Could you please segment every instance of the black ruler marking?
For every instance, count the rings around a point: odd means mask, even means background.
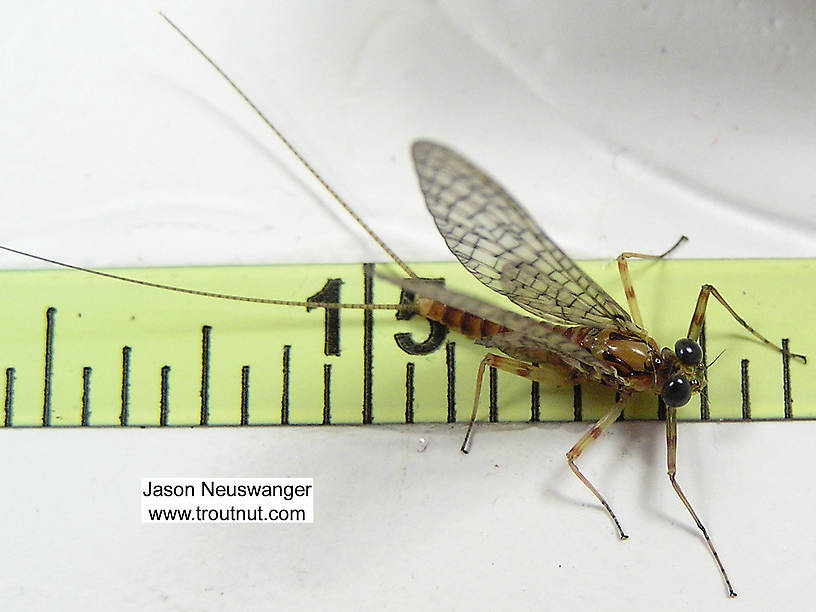
[[[243,365],[241,373],[241,410],[240,425],[244,426],[249,424],[249,385],[250,365]]]
[[[13,421],[12,417],[13,411],[13,388],[14,384],[15,370],[12,366],[5,370],[5,388],[4,411],[4,427],[11,427]]]
[[[161,368],[160,399],[160,403],[159,426],[167,426],[169,407],[168,403],[169,385],[169,379],[170,365],[165,365]]]
[[[490,366],[488,376],[489,374],[489,422],[493,423],[498,422],[498,387],[497,372],[495,367]]]
[[[405,423],[414,423],[414,401],[415,389],[414,385],[415,365],[411,362],[407,362],[406,367],[405,387],[406,393],[405,400]]]
[[[573,386],[573,420],[576,422],[580,422],[583,420],[582,411],[582,389],[580,384]]]
[[[373,337],[374,315],[372,310],[364,310],[363,315],[364,319],[363,328],[363,395],[362,424],[369,424],[373,423],[373,396],[372,392],[373,376]],[[374,263],[367,263],[363,266],[364,304],[373,304],[373,293]]]
[[[129,408],[130,376],[130,357],[132,349],[128,346],[122,347],[122,367],[121,390],[121,406],[119,420],[121,426],[128,426]]]
[[[540,383],[537,381],[532,381],[531,386],[531,422],[540,422]]]
[[[209,387],[211,354],[211,335],[212,327],[208,325],[202,326],[201,353],[201,370],[200,393],[200,425],[208,425],[209,421]]]
[[[90,387],[91,367],[85,366],[83,367],[82,382],[81,413],[80,426],[89,426],[90,408]]]
[[[741,390],[742,406],[742,418],[745,420],[751,420],[751,411],[749,389],[749,373],[748,369],[749,363],[749,359],[742,359],[740,364],[741,382],[740,386]]]
[[[448,342],[446,345],[446,362],[447,384],[447,423],[456,423],[455,388],[456,375],[455,368],[455,342]]]
[[[42,426],[51,426],[51,406],[53,367],[54,328],[56,308],[50,306],[46,312],[46,326],[45,341],[44,364],[44,386],[43,399]]]
[[[340,356],[340,310],[328,308],[324,310],[324,355]],[[339,303],[341,288],[344,281],[340,278],[329,278],[319,292],[307,298],[308,302],[322,302]],[[306,308],[307,312],[312,311],[314,307],[308,306]]]
[[[322,424],[327,425],[331,424],[331,364],[324,364],[323,369],[324,396],[323,407],[323,417]]]
[[[783,337],[782,342],[783,385],[784,419],[793,419],[793,412],[791,388],[790,365],[789,343],[789,339]]]
[[[282,355],[282,375],[281,414],[281,425],[289,424],[289,403],[290,381],[290,363],[291,345],[284,345]]]

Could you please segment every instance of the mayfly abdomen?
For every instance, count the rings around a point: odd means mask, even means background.
[[[431,298],[419,297],[415,303],[417,311],[420,315],[430,320],[435,321],[472,339],[476,340],[489,336],[510,331],[508,328],[479,316],[457,308],[451,307]]]

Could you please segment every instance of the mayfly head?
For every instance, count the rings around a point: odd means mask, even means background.
[[[697,342],[689,338],[681,338],[675,344],[674,351],[664,347],[662,354],[665,365],[665,377],[660,387],[660,396],[666,406],[673,408],[681,407],[688,403],[693,392],[697,392],[706,386],[705,369],[702,350]]]

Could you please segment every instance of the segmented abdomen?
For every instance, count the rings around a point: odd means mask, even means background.
[[[449,306],[435,300],[420,297],[416,301],[417,312],[426,318],[437,322],[474,340],[500,333],[510,331],[508,328],[471,313]]]

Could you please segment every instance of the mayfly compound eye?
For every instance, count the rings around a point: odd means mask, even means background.
[[[663,384],[660,396],[666,406],[673,408],[683,406],[690,400],[691,394],[691,385],[688,379],[682,375],[675,375]]]
[[[702,358],[702,350],[698,343],[688,338],[680,338],[675,345],[675,353],[680,362],[686,365],[695,365],[701,362]]]

